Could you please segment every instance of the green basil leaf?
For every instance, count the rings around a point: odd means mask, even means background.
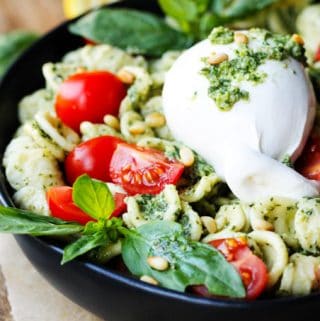
[[[92,179],[86,174],[79,177],[75,182],[73,186],[73,194],[72,194],[74,203],[90,216],[96,219],[106,219],[110,217],[115,208],[115,204],[112,193],[110,191],[106,183],[96,180]]]
[[[122,246],[122,254],[124,262],[133,275],[137,276],[148,275],[156,279],[161,285],[174,290],[183,291],[190,285],[198,285],[205,284],[211,294],[232,297],[244,297],[246,293],[240,276],[233,266],[227,262],[221,253],[211,246],[198,242],[189,241],[184,237],[181,225],[173,222],[159,221],[143,225],[135,231],[125,230],[120,230],[125,236]],[[170,265],[169,269],[165,271],[158,271],[151,268],[147,263],[148,256],[159,256],[167,259]]]
[[[211,8],[214,14],[222,18],[228,19],[232,19],[244,17],[249,15],[255,12],[257,12],[268,7],[280,0],[221,0],[212,0]]]
[[[73,33],[82,36],[98,43],[104,43],[116,46],[135,54],[143,54],[156,57],[161,55],[169,50],[179,50],[187,48],[192,44],[191,38],[175,30],[166,24],[163,19],[153,14],[129,9],[112,9],[105,8],[90,13],[72,24],[68,29]]]
[[[56,235],[68,235],[77,233],[81,232],[85,228],[81,225],[76,223],[70,223],[51,217],[35,214],[24,210],[13,208],[0,206],[0,232],[3,232],[17,234],[30,234],[35,236]]]
[[[107,244],[107,237],[104,231],[99,231],[94,234],[89,235],[85,235],[83,236],[73,243],[67,246],[64,250],[63,256],[61,264],[64,264],[72,260],[77,257],[82,255],[96,248]]]
[[[30,32],[20,31],[16,31],[9,33],[0,35],[0,77],[9,66],[17,57],[20,54],[37,39],[38,36]]]
[[[178,20],[194,21],[197,18],[198,14],[197,1],[191,0],[159,0],[159,4],[164,12],[166,14]]]

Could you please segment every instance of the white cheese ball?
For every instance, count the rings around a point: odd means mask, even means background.
[[[275,60],[268,60],[257,68],[268,76],[259,84],[243,80],[235,85],[249,93],[249,100],[240,100],[228,111],[221,111],[212,98],[208,96],[209,81],[201,72],[205,65],[202,59],[214,53],[226,53],[231,60],[235,57],[235,50],[240,46],[234,42],[224,45],[216,45],[207,39],[197,44],[182,54],[175,63],[167,75],[163,92],[163,106],[168,125],[175,139],[182,142],[195,150],[213,166],[220,177],[226,181],[232,190],[241,200],[251,202],[271,196],[278,196],[296,199],[305,196],[312,196],[318,193],[317,186],[279,162],[286,156],[290,156],[293,161],[298,157],[301,152],[312,127],[315,115],[315,96],[310,82],[302,64],[292,58],[281,61]],[[257,49],[261,45],[261,41],[250,39],[249,48]],[[285,181],[289,181],[297,190],[287,185]]]

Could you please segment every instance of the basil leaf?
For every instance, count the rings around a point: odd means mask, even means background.
[[[72,194],[74,203],[90,216],[96,219],[106,219],[110,217],[115,208],[115,204],[112,193],[110,191],[106,183],[96,180],[92,179],[86,174],[79,177],[75,182],[73,186],[73,194]]]
[[[179,50],[187,48],[192,44],[191,38],[175,30],[166,24],[163,19],[153,14],[129,9],[111,9],[105,8],[90,13],[69,26],[69,30],[74,34],[82,36],[98,43],[104,43],[116,46],[135,54],[143,54],[156,57],[161,55],[169,50]]]
[[[13,208],[0,206],[0,232],[4,232],[16,234],[30,234],[35,236],[56,235],[68,235],[78,233],[82,231],[84,227],[82,225],[75,223],[68,223],[64,221],[51,217],[35,214],[24,210]]]
[[[148,275],[156,279],[161,285],[174,290],[184,291],[187,286],[192,285],[206,285],[210,293],[216,295],[232,297],[244,297],[246,293],[240,276],[233,266],[227,262],[221,253],[211,246],[198,242],[189,241],[184,237],[181,225],[171,222],[160,221],[146,224],[140,227],[136,231],[124,230],[120,230],[125,236],[122,246],[122,254],[124,262],[132,274],[139,276]],[[160,272],[151,268],[147,263],[148,256],[160,256],[168,260],[170,266],[168,270]]]
[[[83,236],[73,243],[69,245],[64,249],[63,256],[61,264],[64,264],[72,260],[77,257],[82,255],[100,246],[105,245],[106,245],[107,241],[107,237],[104,231],[99,231],[94,234],[89,235],[85,235]]]
[[[247,16],[255,12],[257,12],[268,7],[280,0],[231,0],[233,1],[227,0],[213,0],[211,5],[211,9],[214,14],[222,18],[226,18],[227,20],[231,19],[240,18]]]
[[[158,2],[165,14],[174,18],[178,20],[194,21],[197,18],[198,14],[197,1],[191,0],[159,0]],[[205,0],[207,2],[209,1]]]
[[[0,35],[0,77],[9,66],[17,57],[20,54],[37,39],[37,35],[30,32],[20,31],[16,31],[9,33]]]

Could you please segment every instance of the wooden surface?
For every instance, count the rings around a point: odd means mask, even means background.
[[[38,32],[39,33],[43,33],[51,29],[64,19],[62,9],[61,0],[0,0],[0,33],[1,33],[16,29],[26,29]]]

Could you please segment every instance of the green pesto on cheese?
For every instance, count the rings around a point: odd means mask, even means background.
[[[248,43],[236,44],[234,52],[236,56],[232,59],[223,61],[217,64],[210,64],[207,57],[203,59],[205,65],[201,72],[210,82],[208,93],[209,97],[213,99],[220,110],[227,111],[231,109],[237,101],[250,99],[249,92],[240,88],[240,84],[246,80],[254,84],[258,84],[263,83],[267,76],[266,73],[259,71],[259,67],[268,60],[275,60],[282,61],[292,57],[301,62],[305,62],[304,49],[302,45],[293,40],[292,36],[288,35],[275,34],[263,29],[252,29],[245,34],[248,38]],[[209,37],[211,43],[217,45],[226,44],[230,44],[234,42],[234,32],[227,28],[223,27],[218,27],[213,29]],[[257,40],[262,44],[254,49],[250,47],[250,40]]]

